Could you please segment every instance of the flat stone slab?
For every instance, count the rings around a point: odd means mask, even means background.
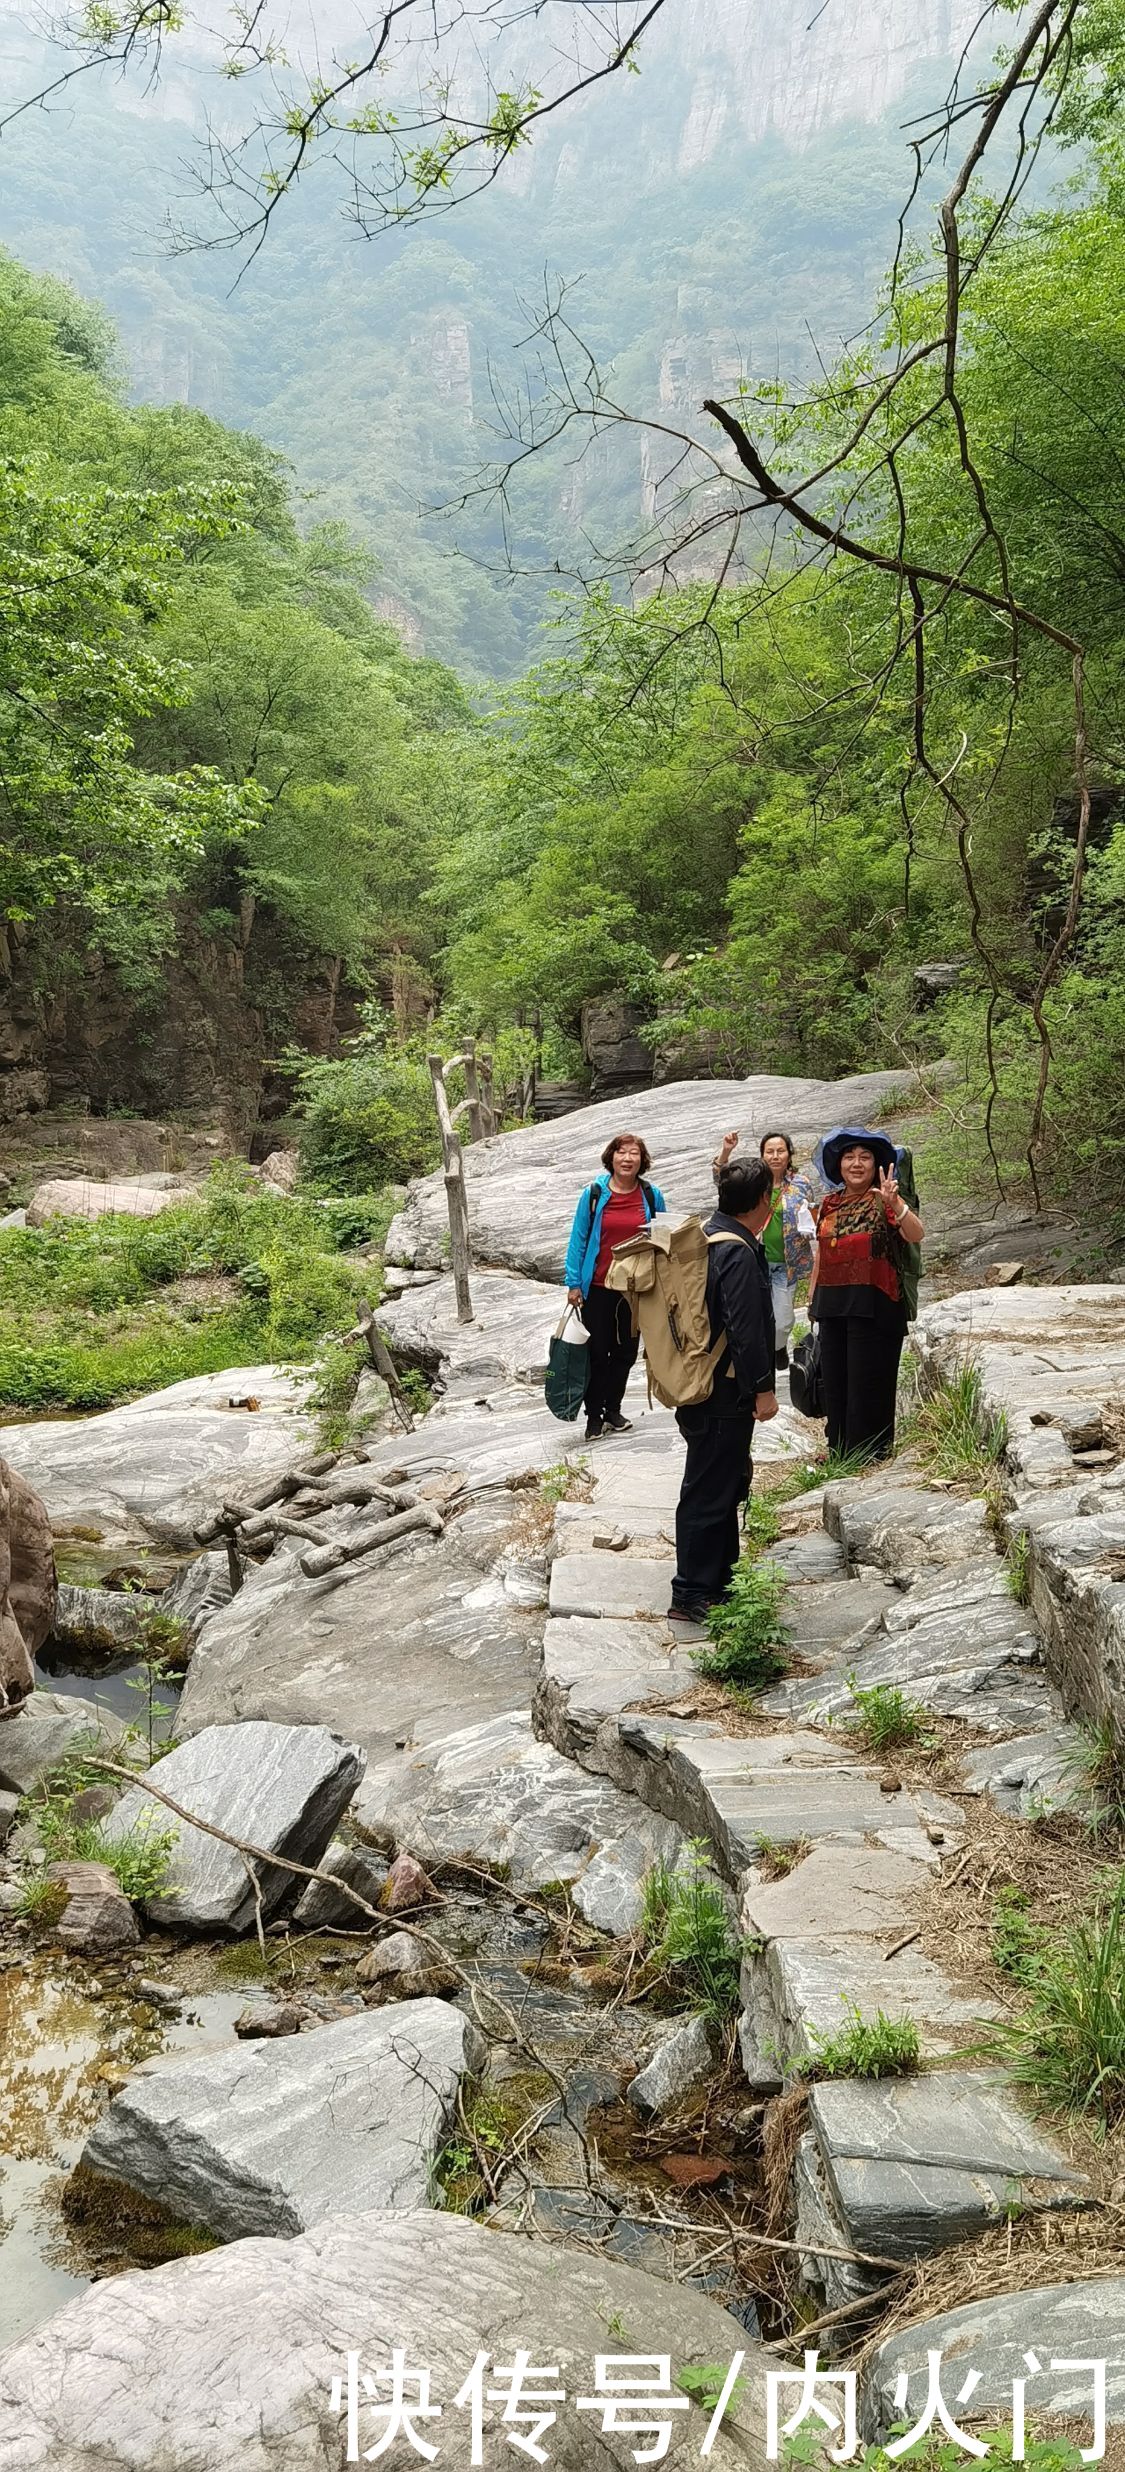
[[[669,1553],[659,1560],[600,1552],[581,1555],[567,1554],[556,1559],[551,1568],[549,1606],[552,1616],[595,1618],[608,1615],[615,1618],[663,1617],[667,1614],[674,1557]]]
[[[603,1857],[603,1895],[611,1893],[605,1855],[618,1839],[645,1839],[648,1854],[626,1905],[624,1871],[619,1864],[615,1910],[623,1916],[615,1928],[630,1929],[641,1912],[640,1876],[663,1854],[673,1860],[680,1847],[680,1834],[605,1779],[588,1775],[533,1733],[529,1710],[493,1718],[427,1745],[424,1750],[368,1772],[355,1802],[354,1815],[360,1829],[387,1830],[428,1868],[443,1861],[503,1866],[511,1884],[531,1889],[583,1880],[595,1855]]]
[[[346,2380],[349,2352],[369,2371],[389,2364],[394,2346],[432,2373],[431,2400],[444,2417],[415,2424],[447,2466],[468,2461],[470,2421],[453,2401],[478,2355],[507,2363],[524,2346],[534,2363],[560,2363],[558,2421],[542,2442],[561,2472],[635,2472],[636,2433],[602,2430],[601,2414],[575,2409],[598,2353],[616,2349],[670,2355],[673,2383],[685,2364],[712,2365],[745,2351],[750,2391],[717,2434],[710,2460],[717,2472],[764,2472],[764,2355],[735,2319],[703,2293],[559,2241],[520,2237],[447,2213],[352,2212],[329,2218],[296,2239],[243,2241],[218,2252],[100,2281],[0,2359],[0,2458],[7,2472],[207,2472],[331,2472],[347,2460],[346,2390],[332,2406],[332,2379]],[[518,2461],[500,2401],[484,2404],[483,2459],[491,2468]],[[706,2424],[696,2409],[674,2414],[670,2458],[677,2471],[696,2461]],[[389,2424],[361,2401],[357,2436],[361,2452],[375,2445]],[[415,2462],[401,2436],[388,2459]]]
[[[348,2206],[417,2207],[428,2202],[431,2168],[452,2114],[459,2082],[483,2056],[478,2036],[460,2011],[442,2000],[398,2002],[329,2024],[285,2042],[241,2044],[235,2049],[139,2068],[110,2104],[83,2151],[82,2164],[125,2184],[171,2213],[228,2241],[269,2234],[292,2236]]]
[[[364,1754],[319,1725],[287,1727],[269,1722],[207,1728],[160,1759],[149,1772],[153,1782],[186,1810],[244,1842],[315,1866],[364,1773]],[[244,1860],[234,1848],[177,1819],[140,1786],[128,1790],[105,1822],[106,1836],[114,1842],[154,1829],[174,1834],[166,1888],[145,1902],[146,1912],[159,1923],[205,1932],[215,1928],[239,1931],[252,1925],[257,1907]],[[262,1864],[259,1891],[263,1913],[268,1915],[299,1890],[292,1874]]]
[[[1106,2366],[1106,2418],[1111,2427],[1125,2423],[1125,2278],[1106,2277],[999,2295],[923,2320],[888,2339],[874,2354],[861,2389],[860,2420],[863,2434],[872,2440],[884,2439],[897,2419],[915,2420],[926,2402],[929,2350],[941,2353],[950,2401],[971,2367],[980,2375],[968,2409],[972,2415],[1010,2414],[1013,2380],[1025,2378],[1028,2421],[1053,2418],[1084,2422],[1092,2444],[1093,2392],[1088,2372],[1051,2368],[1051,2362],[1101,2360]],[[895,2404],[895,2392],[900,2374],[907,2378],[907,2408]],[[1025,2354],[1031,2351],[1041,2362],[1040,2374],[1030,2374]]]
[[[325,1579],[309,1581],[297,1569],[297,1549],[277,1551],[227,1606],[208,1620],[194,1653],[176,1722],[179,1735],[193,1734],[203,1726],[252,1718],[306,1725],[325,1722],[361,1742],[374,1758],[388,1758],[399,1740],[411,1743],[528,1703],[533,1687],[542,1614],[518,1604],[499,1580],[482,1601],[482,1561],[472,1558],[464,1521],[456,1521],[437,1539],[412,1536]],[[503,1528],[515,1508],[503,1494]]]
[[[982,2230],[1013,2205],[1036,2211],[1079,2204],[1090,2195],[1090,2183],[1020,2109],[997,2077],[984,2071],[943,2070],[936,2074],[866,2082],[842,2080],[819,2082],[810,2091],[809,2112],[833,2198],[850,2245],[867,2252],[903,2258],[928,2254]]]
[[[80,1743],[112,1756],[126,1729],[122,1721],[91,1698],[36,1690],[23,1704],[19,1714],[0,1723],[0,1790],[21,1796],[33,1791],[53,1766]]]
[[[899,1687],[923,1708],[998,1735],[1016,1735],[1049,1725],[1059,1713],[1057,1696],[1042,1668],[1040,1635],[1029,1613],[1016,1604],[1007,1585],[1005,1566],[993,1554],[986,1562],[965,1564],[955,1577],[920,1585],[904,1596],[897,1590],[876,1631],[836,1659],[836,1679],[819,1678],[810,1690],[787,1685],[787,1704],[822,1722],[848,1722],[856,1712],[846,1675],[853,1674],[857,1688]]]
[[[989,1794],[1000,1810],[1012,1816],[1027,1820],[1090,1801],[1081,1763],[1089,1744],[1078,1728],[1061,1723],[1042,1733],[985,1746],[965,1756],[964,1770],[967,1789]]]
[[[831,1942],[864,1937],[889,1945],[913,1924],[921,1878],[917,1862],[901,1852],[881,1846],[829,1842],[820,1844],[785,1877],[770,1883],[750,1879],[742,1899],[741,1926],[744,1936],[765,1941],[794,1939]]]
[[[952,1372],[971,1347],[988,1405],[1004,1410],[1008,1423],[1007,1461],[1018,1477],[1031,1486],[1070,1483],[1076,1474],[1073,1453],[1100,1440],[1100,1413],[1108,1401],[1120,1399],[1125,1378],[1125,1296],[1113,1285],[1078,1284],[1025,1288],[970,1290],[924,1307],[915,1326],[914,1345],[922,1363]]]
[[[984,1503],[979,1497],[966,1500],[945,1492],[866,1478],[829,1483],[824,1490],[824,1521],[829,1534],[838,1540],[852,1562],[873,1563],[890,1574],[914,1574],[927,1569],[949,1567],[980,1556],[989,1546]]]
[[[956,2047],[957,2029],[971,2026],[993,2010],[990,2002],[960,1998],[940,1969],[914,1946],[901,1951],[888,1962],[871,1941],[843,1937],[833,1940],[778,1939],[748,1955],[743,1968],[744,2019],[739,2035],[747,2074],[757,2086],[773,2087],[805,2069],[824,2038],[844,2032],[855,2013],[872,2020],[880,2010],[891,2019],[913,2019],[926,2057],[943,2054]]]
[[[223,1501],[297,1465],[313,1446],[311,1426],[302,1412],[304,1392],[300,1378],[260,1364],[189,1379],[120,1408],[76,1421],[19,1424],[0,1429],[0,1452],[41,1495],[55,1527],[78,1524],[95,1528],[106,1542],[150,1541],[190,1550],[196,1530],[218,1511]],[[250,1395],[260,1402],[255,1413],[227,1403]]]
[[[618,1722],[625,1780],[642,1799],[674,1820],[688,1834],[710,1837],[725,1875],[735,1881],[757,1860],[761,1840],[858,1840],[885,1830],[916,1850],[917,1860],[937,1860],[924,1829],[930,1820],[945,1831],[947,1844],[955,1843],[961,1827],[959,1810],[936,1795],[903,1787],[893,1796],[882,1793],[877,1775],[853,1759],[845,1748],[814,1734],[730,1736],[717,1723],[623,1715]]]
[[[1076,1710],[1095,1723],[1109,1716],[1119,1732],[1125,1720],[1125,1504],[1104,1512],[1038,1528],[1031,1536],[1029,1562],[1032,1607],[1042,1633],[1045,1661],[1069,1711]]]
[[[787,1539],[783,1537],[767,1549],[765,1558],[784,1573],[791,1586],[846,1579],[848,1565],[845,1550],[838,1540],[821,1528],[808,1534]]]

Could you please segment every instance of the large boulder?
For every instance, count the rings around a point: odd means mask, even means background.
[[[444,2418],[417,2424],[447,2463],[468,2462],[470,2422],[452,2404],[479,2354],[510,2364],[517,2347],[553,2369],[549,2382],[564,2391],[544,2445],[559,2472],[632,2472],[636,2448],[654,2443],[575,2406],[592,2388],[596,2358],[606,2352],[668,2354],[673,2391],[685,2366],[725,2364],[742,2351],[749,2390],[717,2432],[709,2460],[715,2472],[765,2472],[762,2426],[765,2358],[733,2317],[689,2284],[666,2282],[587,2250],[513,2236],[458,2217],[421,2213],[348,2213],[290,2241],[248,2240],[214,2254],[100,2282],[0,2359],[0,2460],[6,2472],[294,2472],[340,2472],[349,2460],[347,2413],[348,2355],[370,2376],[403,2346],[409,2369],[431,2371],[431,2401]],[[694,2407],[669,2411],[672,2467],[697,2465],[708,2419]],[[500,2399],[484,2404],[481,2462],[487,2472],[511,2472],[514,2457]],[[358,2451],[374,2446],[387,2427],[358,2385]],[[418,2461],[400,2436],[384,2458],[398,2472]]]
[[[37,1690],[24,1702],[19,1725],[0,1726],[0,1790],[24,1796],[34,1791],[48,1773],[69,1752],[78,1748],[113,1758],[126,1729],[121,1719],[93,1700],[74,1694],[58,1694]]]
[[[54,1528],[78,1524],[112,1543],[152,1542],[190,1550],[196,1529],[216,1514],[226,1498],[288,1471],[307,1457],[312,1444],[308,1422],[300,1413],[303,1395],[299,1378],[262,1365],[196,1377],[80,1422],[29,1423],[0,1428],[0,1450],[14,1469],[41,1494]]]
[[[393,2004],[347,2017],[268,2049],[257,2043],[138,2069],[109,2105],[83,2151],[82,2167],[122,2183],[171,2214],[229,2241],[259,2234],[294,2235],[347,2206],[412,2208],[427,2204],[434,2162],[453,2116],[459,2084],[484,2056],[476,2031],[453,2005],[434,1999]]]
[[[278,1551],[206,1625],[193,1654],[176,1724],[180,1736],[243,1718],[276,1718],[299,1728],[324,1720],[360,1741],[373,1757],[388,1757],[399,1743],[418,1741],[529,1702],[536,1664],[536,1615],[509,1600],[501,1584],[486,1579],[465,1548],[462,1521],[436,1539],[417,1534],[321,1579],[309,1580],[300,1573],[297,1546]]]
[[[44,1504],[26,1481],[0,1457],[0,1716],[17,1713],[34,1689],[33,1659],[52,1629],[57,1590],[51,1531]]]
[[[365,1754],[319,1725],[285,1726],[269,1722],[207,1728],[157,1761],[150,1773],[152,1782],[182,1808],[246,1845],[315,1867],[364,1772]],[[140,1785],[127,1792],[106,1823],[106,1834],[115,1843],[140,1831],[170,1829],[174,1838],[166,1887],[147,1901],[147,1911],[157,1922],[197,1931],[247,1929],[254,1921],[257,1903],[245,1860],[235,1847],[179,1820]],[[262,1915],[268,1915],[298,1890],[297,1876],[261,1862],[258,1890]]]
[[[174,1179],[156,1184],[144,1177],[111,1183],[82,1178],[52,1178],[36,1187],[27,1206],[27,1225],[38,1228],[54,1217],[76,1218],[91,1221],[107,1215],[124,1215],[147,1219],[178,1202],[193,1198],[193,1188]]]
[[[833,1125],[862,1122],[910,1085],[908,1075],[880,1072],[832,1082],[760,1075],[746,1080],[678,1083],[639,1092],[466,1148],[465,1163],[473,1259],[558,1282],[577,1198],[600,1166],[600,1154],[609,1138],[625,1124],[642,1134],[652,1154],[652,1173],[673,1212],[714,1206],[710,1163],[723,1131],[738,1126],[746,1152],[753,1154],[761,1134],[780,1125],[791,1133],[803,1158]],[[440,1266],[448,1252],[448,1225],[443,1178],[437,1174],[415,1182],[387,1237],[387,1260],[415,1266]]]

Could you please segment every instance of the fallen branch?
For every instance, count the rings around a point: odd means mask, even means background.
[[[296,1538],[306,1545],[327,1546],[333,1542],[324,1532],[297,1518],[276,1514],[264,1513],[256,1516],[252,1523],[244,1524],[240,1532],[240,1542],[250,1546],[276,1540],[280,1535],[288,1535]]]
[[[415,1420],[392,1357],[376,1325],[372,1308],[365,1299],[360,1299],[356,1326],[345,1336],[342,1345],[362,1340],[366,1343],[373,1366],[386,1384],[400,1422],[406,1431],[413,1431]]]
[[[300,1569],[307,1578],[319,1577],[393,1541],[399,1537],[416,1530],[424,1529],[435,1535],[443,1534],[444,1524],[432,1505],[417,1503],[412,1507],[351,1538],[330,1544],[311,1554],[301,1556]]]
[[[224,1501],[220,1511],[205,1525],[195,1529],[194,1536],[201,1546],[222,1537],[232,1525],[237,1527],[248,1517],[300,1490],[308,1482],[327,1473],[337,1464],[340,1453],[332,1451],[318,1454],[302,1467],[265,1480],[239,1497]]]

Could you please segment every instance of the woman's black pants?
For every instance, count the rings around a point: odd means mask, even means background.
[[[820,1320],[820,1351],[829,1449],[843,1453],[862,1452],[873,1458],[885,1458],[893,1451],[897,1381],[904,1334],[902,1329],[889,1328],[872,1320],[850,1316]]]
[[[590,1334],[585,1402],[587,1420],[597,1425],[620,1413],[628,1376],[637,1358],[640,1338],[632,1332],[631,1310],[627,1298],[602,1286],[591,1287],[582,1308],[583,1319]]]

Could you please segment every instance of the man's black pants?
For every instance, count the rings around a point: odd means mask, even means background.
[[[637,1360],[640,1336],[633,1334],[631,1310],[627,1297],[604,1286],[591,1286],[581,1311],[590,1336],[587,1353],[589,1359],[584,1403],[588,1420],[596,1425],[620,1414],[630,1371]]]
[[[739,1508],[749,1494],[752,1477],[753,1410],[747,1409],[717,1414],[709,1403],[677,1410],[677,1423],[687,1443],[687,1455],[676,1516],[677,1565],[672,1585],[672,1604],[681,1610],[701,1612],[723,1594],[740,1555]]]

